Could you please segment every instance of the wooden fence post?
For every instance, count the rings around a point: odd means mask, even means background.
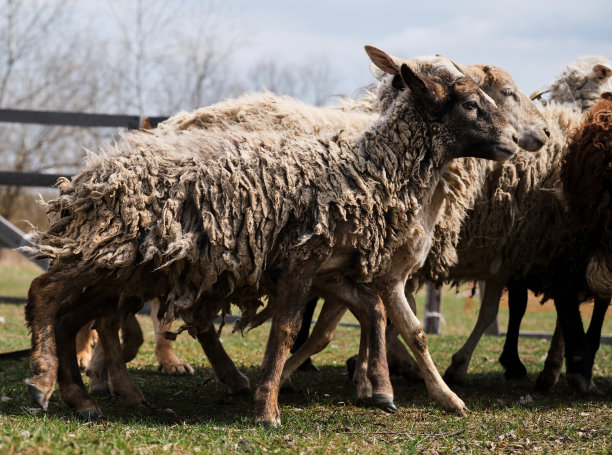
[[[441,286],[433,283],[427,283],[426,290],[425,312],[424,319],[424,329],[426,333],[436,334],[440,334],[440,322],[442,318],[442,311]]]

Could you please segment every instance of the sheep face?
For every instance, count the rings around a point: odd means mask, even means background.
[[[465,76],[456,79],[455,75],[448,73],[439,77],[431,78],[424,76],[418,76],[404,63],[401,67],[401,76],[404,82],[410,89],[414,99],[428,117],[444,126],[449,132],[454,144],[449,148],[454,149],[453,158],[466,157],[475,157],[502,161],[508,159],[518,151],[518,139],[514,129],[499,111],[489,96],[485,94],[471,78]]]
[[[409,64],[403,62],[372,46],[365,46],[366,52],[374,64],[382,71],[393,76],[392,86],[401,92],[404,88],[409,88],[414,102],[424,116],[445,126],[450,134],[448,149],[454,152],[451,158],[472,157],[499,160],[506,160],[518,151],[518,138],[515,130],[497,108],[493,100],[481,90],[474,80],[461,74],[453,67],[449,71],[442,67],[435,66],[435,75],[417,74]]]
[[[478,84],[495,102],[500,110],[517,132],[519,140],[519,146],[528,151],[537,151],[546,143],[550,134],[546,120],[533,101],[519,90],[509,73],[503,69],[492,65],[485,65],[463,66],[457,65],[461,70],[475,80]]]

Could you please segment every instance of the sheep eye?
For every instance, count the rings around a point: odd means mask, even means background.
[[[478,108],[478,104],[477,103],[473,101],[470,101],[465,103],[464,102],[463,107],[467,110],[474,110]]]
[[[504,89],[503,91],[502,89],[502,94],[507,97],[512,96],[514,96],[514,92],[510,89]]]

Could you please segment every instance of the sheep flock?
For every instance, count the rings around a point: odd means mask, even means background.
[[[509,289],[510,323],[501,361],[508,378],[527,374],[518,356],[518,331],[529,289],[554,302],[558,316],[557,330],[536,387],[547,391],[556,383],[565,357],[568,381],[581,393],[598,392],[591,378],[605,312],[612,296],[612,73],[612,63],[602,57],[582,58],[567,66],[560,76],[530,97],[521,92],[508,72],[492,64],[465,66],[439,55],[405,60],[366,45],[375,82],[362,98],[342,100],[337,106],[316,107],[268,92],[247,94],[190,112],[180,112],[154,128],[122,133],[117,142],[96,154],[90,153],[75,177],[58,181],[60,196],[46,203],[51,226],[38,234],[32,253],[52,261],[50,270],[31,282],[25,316],[32,335],[30,395],[46,410],[57,381],[62,402],[87,419],[101,417],[101,410],[85,388],[78,368],[87,366],[91,391],[108,390],[130,407],[146,404],[144,395],[132,381],[125,363],[135,356],[143,338],[134,315],[149,299],[154,301],[158,358],[165,372],[191,374],[194,369],[173,356],[171,342],[160,335],[176,324],[199,341],[218,379],[233,392],[250,392],[251,385],[222,347],[214,320],[237,310],[241,316],[233,329],[242,331],[272,320],[255,397],[256,422],[274,426],[281,424],[277,393],[303,361],[326,347],[347,308],[358,318],[361,328],[360,350],[350,370],[359,402],[393,413],[396,409],[389,367],[423,378],[430,398],[445,410],[466,416],[466,404],[446,385],[465,380],[474,349],[485,329],[495,318],[503,289]],[[460,283],[483,282],[483,301],[475,329],[441,377],[429,354],[427,340],[416,314],[413,295],[425,282]],[[324,298],[324,304],[311,336],[287,360],[309,299]],[[586,333],[582,326],[578,305],[594,299],[595,314]],[[92,322],[98,334],[94,356],[82,348],[90,343]]]

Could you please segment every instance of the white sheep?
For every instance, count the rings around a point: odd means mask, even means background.
[[[553,102],[561,103],[573,106],[584,112],[596,103],[603,92],[612,91],[612,61],[602,56],[583,56],[566,66],[562,72],[551,82],[531,95],[533,99],[541,99],[544,105]]]

